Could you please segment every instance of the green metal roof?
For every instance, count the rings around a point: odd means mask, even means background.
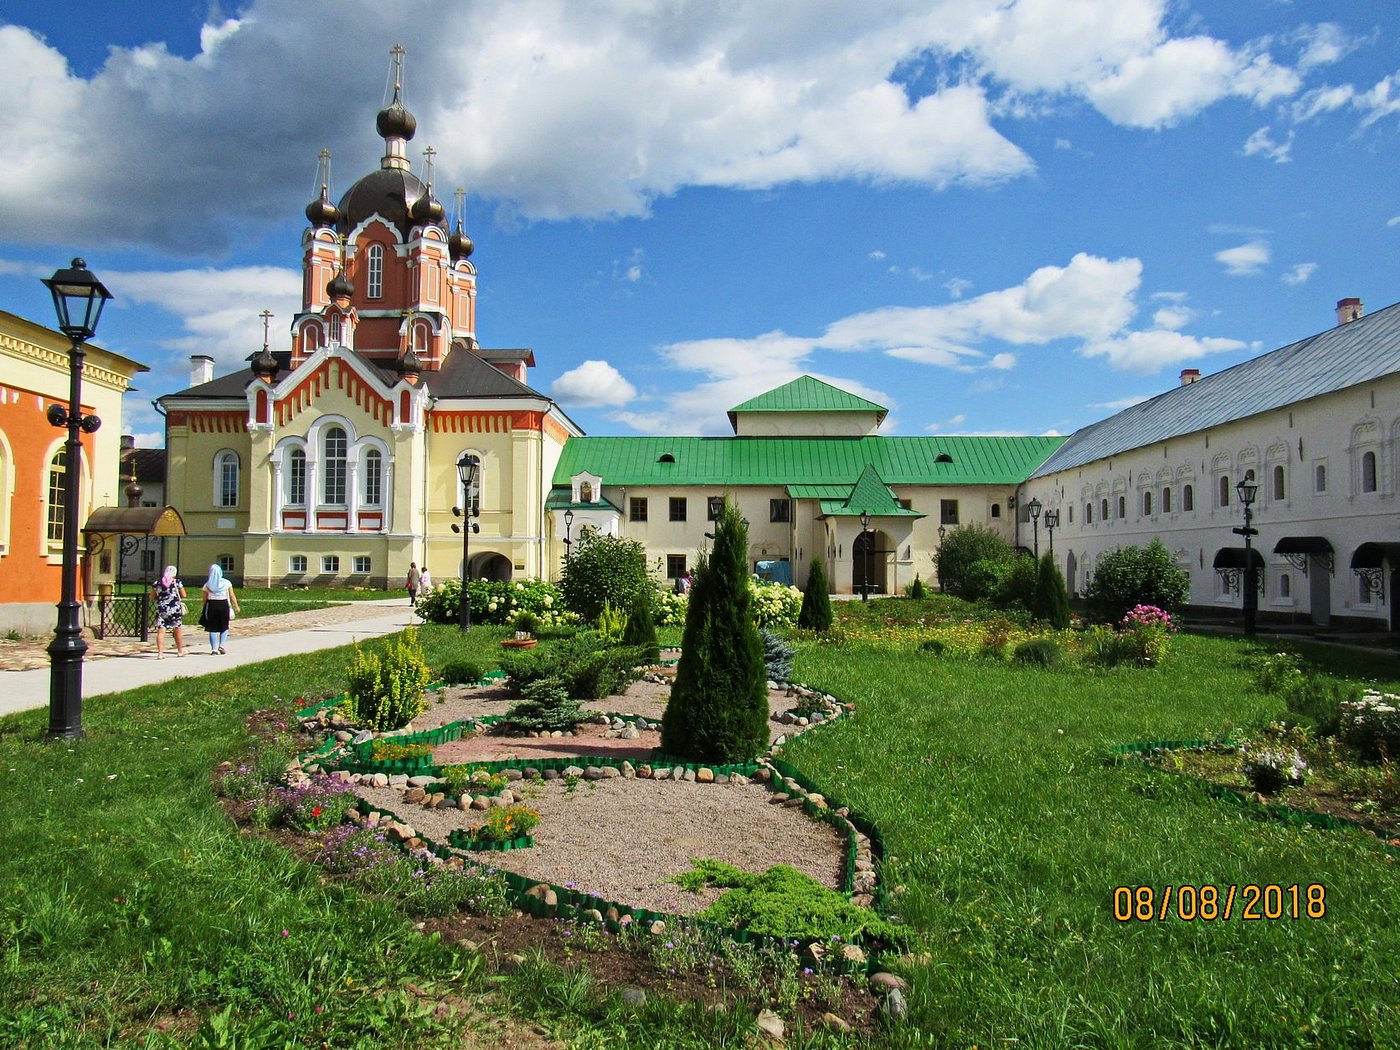
[[[834,516],[857,516],[867,512],[871,517],[901,516],[906,517],[921,517],[926,516],[901,507],[896,496],[881,479],[873,466],[868,463],[844,499],[822,499],[820,503],[823,514]]]
[[[569,438],[553,475],[553,485],[566,487],[573,476],[585,471],[602,477],[606,485],[736,486],[750,485],[799,486],[836,486],[839,490],[812,494],[812,498],[844,498],[867,465],[872,466],[886,485],[1017,485],[1025,479],[1067,439],[1060,437],[884,437],[839,438],[638,436]]]
[[[853,411],[877,413],[877,425],[884,420],[888,410],[884,407],[807,375],[802,376],[757,396],[730,409],[728,415],[732,426],[737,426],[736,414],[743,412],[808,412]]]

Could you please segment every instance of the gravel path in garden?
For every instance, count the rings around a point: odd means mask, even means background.
[[[563,780],[512,784],[509,788],[542,814],[531,849],[471,854],[478,861],[534,879],[572,888],[637,907],[679,914],[695,914],[716,898],[720,891],[691,893],[668,881],[700,858],[718,859],[756,873],[781,862],[802,870],[830,888],[839,888],[844,845],[832,825],[808,817],[799,809],[770,804],[771,793],[764,784],[713,784],[616,778],[597,781],[579,781],[571,791]],[[430,809],[403,802],[401,789],[358,787],[359,793],[374,805],[393,812],[427,838],[445,843],[452,828],[471,828],[484,823],[486,813],[448,808]]]

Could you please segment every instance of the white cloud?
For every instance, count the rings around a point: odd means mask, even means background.
[[[1362,126],[1366,126],[1383,118],[1400,112],[1400,74],[1394,74],[1384,78],[1367,92],[1357,95],[1352,103],[1363,112]]]
[[[1221,338],[1199,338],[1168,330],[1148,330],[1128,333],[1108,339],[1096,341],[1085,346],[1083,352],[1086,357],[1105,356],[1114,369],[1131,372],[1152,373],[1184,361],[1193,360],[1211,354],[1245,349],[1247,344],[1238,340]]]
[[[1226,272],[1232,276],[1250,276],[1258,273],[1271,261],[1271,250],[1267,241],[1255,240],[1238,246],[1215,253],[1214,258],[1226,267]]]
[[[564,373],[553,382],[550,389],[551,395],[566,406],[583,408],[612,407],[628,404],[637,397],[636,388],[622,376],[620,372],[605,360],[586,360],[577,367]]]
[[[974,284],[970,281],[959,277],[953,277],[942,285],[949,293],[950,297],[956,300],[961,298],[963,294],[972,288]]]
[[[165,435],[163,431],[147,431],[133,434],[135,447],[140,449],[164,448]]]
[[[1268,127],[1262,127],[1251,134],[1242,147],[1242,151],[1245,156],[1261,155],[1278,163],[1288,163],[1291,159],[1291,151],[1296,133],[1290,130],[1285,142],[1275,142]]]
[[[634,284],[640,282],[645,275],[643,264],[645,254],[643,249],[639,247],[633,249],[625,260],[619,261],[615,260],[613,266],[614,279],[623,283]]]
[[[1318,268],[1317,262],[1305,262],[1296,264],[1282,275],[1282,281],[1291,286],[1297,286],[1306,283]]]
[[[947,420],[928,424],[923,428],[928,432],[934,433],[947,431],[950,428],[960,426],[966,419],[966,414],[957,414]]]
[[[868,253],[868,258],[875,260],[882,260],[886,257],[886,253],[882,250],[877,249]]]
[[[261,311],[273,312],[271,343],[275,349],[286,345],[291,318],[301,307],[301,276],[298,270],[274,267],[243,267],[220,270],[208,268],[164,272],[142,271],[102,271],[101,278],[114,295],[113,307],[120,310],[132,305],[151,305],[179,319],[184,334],[156,343],[179,357],[204,353],[216,359],[216,373],[243,366],[247,357],[261,349],[263,333]]]
[[[1357,93],[1352,85],[1341,85],[1318,88],[1302,94],[1290,107],[1291,117],[1295,123],[1304,123],[1321,114],[1331,112],[1344,107],[1351,103]]]
[[[1157,327],[1170,330],[1178,330],[1195,319],[1195,311],[1183,305],[1176,304],[1160,308],[1153,313],[1153,322]]]
[[[996,183],[1033,173],[1031,158],[997,124],[1052,112],[1061,100],[1086,99],[1117,124],[1168,127],[1231,95],[1262,104],[1300,91],[1298,75],[1272,58],[1264,41],[1235,46],[1210,36],[1175,36],[1166,0],[893,0],[875,7],[817,0],[804,4],[664,5],[644,0],[606,6],[523,0],[504,5],[346,0],[336,9],[335,60],[309,71],[304,58],[325,50],[325,21],[318,7],[294,0],[246,0],[238,17],[205,27],[198,54],[186,59],[159,45],[114,49],[91,77],[74,76],[62,54],[19,25],[0,26],[0,107],[11,116],[0,172],[0,205],[12,238],[158,246],[193,254],[248,240],[241,226],[279,222],[313,195],[310,173],[329,126],[337,173],[370,171],[379,148],[371,130],[386,64],[385,41],[398,39],[405,24],[433,26],[410,44],[403,97],[438,152],[437,178],[528,220],[646,216],[655,200],[692,185],[762,190],[788,183],[842,180],[932,188]],[[1300,51],[1300,68],[1334,60],[1346,41],[1325,24],[1280,44]],[[943,71],[924,92],[907,87],[902,71],[925,61]],[[1366,93],[1367,114],[1389,113],[1395,93],[1387,80]],[[168,157],[178,142],[178,161],[151,167],[151,157]]]
[[[1139,396],[1131,396],[1109,401],[1091,404],[1087,407],[1093,410],[1115,413],[1126,409],[1149,400],[1152,395],[1143,395]]]
[[[986,367],[993,370],[1002,371],[1009,371],[1015,368],[1017,363],[1017,359],[1015,355],[1010,353],[999,353],[994,355],[987,363]]]
[[[1396,215],[1387,220],[1387,227],[1393,227],[1400,226],[1400,215]]]
[[[1302,27],[1295,35],[1302,48],[1297,65],[1304,70],[1338,62],[1357,47],[1360,42],[1334,23],[1320,23],[1313,26]]]

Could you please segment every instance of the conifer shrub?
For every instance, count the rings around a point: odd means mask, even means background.
[[[831,628],[833,617],[824,562],[820,557],[814,557],[811,562],[808,581],[804,590],[802,603],[798,619],[798,626],[803,629],[818,632],[825,632]]]
[[[779,684],[791,681],[792,671],[792,659],[795,653],[794,648],[787,644],[774,632],[762,627],[759,632],[763,642],[765,667],[768,680]]]
[[[768,746],[767,676],[763,656],[763,645],[750,608],[747,560],[747,531],[737,509],[728,500],[716,524],[713,551],[700,558],[690,596],[680,660],[670,700],[663,715],[661,745],[668,754],[721,763],[739,763],[757,758]]]
[[[1013,650],[1012,662],[1019,665],[1050,667],[1056,666],[1062,662],[1063,652],[1057,642],[1048,638],[1036,638],[1022,643]]]
[[[628,610],[626,627],[622,636],[622,645],[644,650],[646,663],[656,663],[660,658],[660,650],[652,610],[652,592],[638,592]]]
[[[915,579],[909,588],[908,597],[914,600],[923,600],[926,596],[926,588],[920,577],[917,573]]]
[[[498,730],[509,733],[571,731],[586,717],[578,699],[570,697],[568,684],[561,677],[549,676],[532,682],[521,689],[522,700],[508,709],[504,719],[496,725]]]
[[[377,653],[354,644],[348,673],[349,683],[346,715],[354,722],[380,732],[401,728],[428,708],[424,690],[431,679],[431,672],[427,664],[415,628],[406,628],[403,632],[390,638]]]
[[[1064,629],[1070,626],[1070,612],[1065,582],[1051,555],[1047,553],[1040,559],[1031,606],[1033,618],[1043,621],[1053,628]]]
[[[474,662],[466,660],[453,660],[444,665],[440,673],[440,678],[449,685],[473,685],[481,681],[484,676],[481,666]]]

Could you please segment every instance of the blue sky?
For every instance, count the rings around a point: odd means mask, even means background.
[[[1066,433],[1174,385],[1183,366],[1209,373],[1333,325],[1336,299],[1359,295],[1371,310],[1400,300],[1400,32],[1391,2],[1089,0],[745,1],[413,0],[265,1],[207,7],[192,0],[37,5],[0,0],[0,106],[12,117],[0,177],[0,308],[50,324],[53,310],[39,279],[80,254],[116,294],[97,341],[152,366],[126,404],[125,430],[158,445],[161,425],[148,400],[187,385],[189,354],[212,353],[225,373],[262,345],[261,310],[272,309],[276,348],[298,303],[302,209],[315,193],[318,151],[331,149],[333,197],[378,164],[374,114],[384,103],[391,45],[407,47],[404,100],[419,121],[410,156],[435,146],[438,196],[463,185],[479,277],[478,335],[484,346],[534,348],[532,380],[591,434],[725,433],[727,407],[802,373],[814,374],[891,407],[884,433]]]

